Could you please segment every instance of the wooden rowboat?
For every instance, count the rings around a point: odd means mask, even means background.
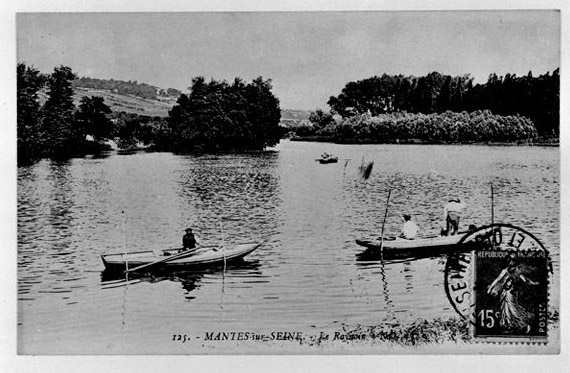
[[[325,158],[321,158],[317,160],[322,164],[337,163],[338,161],[338,157],[327,157]]]
[[[381,248],[386,251],[397,250],[411,250],[423,248],[435,248],[453,246],[457,245],[461,239],[468,233],[466,232],[450,236],[437,236],[414,239],[409,240],[407,239],[391,237],[384,238],[383,242],[379,239],[372,240],[368,239],[357,239],[356,243],[362,246],[373,249],[379,249]]]
[[[356,256],[364,260],[366,259],[375,260],[380,256],[386,258],[432,257],[455,252],[463,252],[472,250],[476,242],[460,243],[461,240],[468,232],[461,232],[452,236],[438,236],[426,237],[410,240],[391,237],[385,238],[381,244],[381,239],[356,239],[357,244],[366,248],[364,252]]]
[[[250,242],[236,245],[230,248],[208,247],[202,247],[197,249],[193,254],[176,259],[159,263],[148,268],[202,267],[219,265],[224,263],[238,260],[249,254],[261,246],[262,242]],[[146,265],[163,260],[178,253],[179,249],[173,249],[169,250],[164,250],[160,255],[152,251],[143,251],[126,253],[108,254],[101,255],[102,260],[107,270],[117,270],[124,271],[128,269]]]

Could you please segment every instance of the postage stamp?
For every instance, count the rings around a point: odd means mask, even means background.
[[[512,341],[516,340],[529,341],[545,341],[547,337],[548,272],[547,252],[541,250],[529,251],[518,251],[487,250],[476,252],[474,264],[475,270],[474,274],[475,322],[473,328],[473,336],[477,339]]]
[[[472,251],[452,254],[448,257],[445,273],[446,294],[455,311],[470,322],[473,342],[547,342],[548,332],[548,299],[550,260],[547,251],[542,244],[534,235],[523,229],[509,224],[493,224],[475,230],[462,239],[461,245],[469,244]]]

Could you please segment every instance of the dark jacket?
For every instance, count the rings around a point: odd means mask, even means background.
[[[196,247],[196,240],[193,233],[189,232],[183,236],[183,248],[186,249],[192,249]]]

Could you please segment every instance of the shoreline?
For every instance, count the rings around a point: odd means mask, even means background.
[[[454,142],[428,141],[415,139],[389,142],[379,142],[370,140],[348,141],[336,141],[333,139],[328,137],[310,136],[295,136],[287,139],[291,141],[302,142],[318,142],[339,144],[346,145],[472,145],[495,146],[530,146],[553,147],[559,147],[560,145],[559,141],[555,142],[554,141],[550,142],[546,141],[537,142],[515,141],[517,142]]]

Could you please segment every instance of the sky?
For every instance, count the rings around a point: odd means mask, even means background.
[[[346,83],[384,73],[420,76],[434,71],[453,76],[469,74],[478,82],[485,83],[490,73],[526,75],[531,70],[535,76],[560,68],[560,13],[553,10],[520,10],[480,11],[448,11],[244,12],[92,13],[20,13],[16,14],[17,59],[46,73],[61,65],[70,66],[78,75],[96,78],[138,81],[164,88],[172,87],[186,92],[195,76],[231,81],[237,76],[249,81],[259,76],[272,79],[274,95],[280,100],[281,108],[312,110],[317,108],[328,109],[328,99],[339,94]]]

